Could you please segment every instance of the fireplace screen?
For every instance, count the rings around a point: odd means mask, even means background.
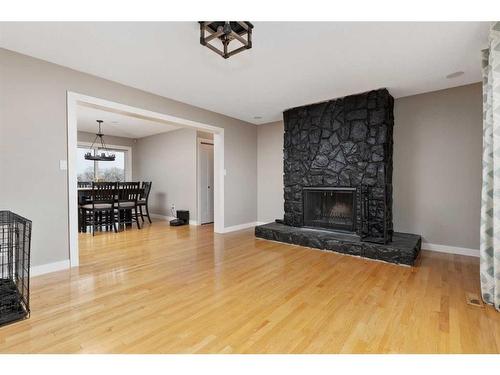
[[[355,198],[356,188],[304,188],[303,192],[304,218],[304,226],[355,232]]]

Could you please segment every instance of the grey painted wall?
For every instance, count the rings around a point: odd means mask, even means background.
[[[273,221],[277,218],[283,218],[284,214],[283,170],[283,148],[284,126],[282,121],[257,126],[258,128],[258,221],[267,222]]]
[[[196,172],[196,138],[200,137],[213,140],[213,134],[197,131],[193,129],[181,129],[141,138],[136,140],[131,138],[112,136],[105,136],[106,144],[132,147],[132,181],[152,181],[153,185],[149,203],[150,213],[166,216],[171,216],[170,204],[175,204],[176,208],[189,210],[192,219],[196,221],[196,181],[197,177]],[[79,142],[93,142],[95,134],[79,131],[77,137]]]
[[[0,184],[0,208],[14,211],[33,220],[32,253],[32,266],[69,259],[68,236],[67,171],[59,170],[59,160],[67,160],[66,92],[71,91],[221,127],[225,128],[225,225],[229,226],[256,221],[257,214],[257,130],[255,125],[159,96],[3,49],[0,49],[0,150],[0,176],[11,183]]]
[[[402,98],[395,101],[394,154],[394,222],[396,230],[423,234],[425,242],[476,249],[479,249],[479,237],[482,167],[482,88],[480,83],[456,88]]]
[[[196,130],[186,129],[181,129],[173,131],[138,139],[135,147],[133,159],[133,172],[135,180],[149,181],[153,182],[150,198],[150,212],[166,216],[171,216],[170,208],[172,203],[179,209],[189,210],[191,219],[196,221],[196,183],[197,175],[196,162],[197,148],[196,144],[197,134]]]
[[[482,94],[481,83],[402,98],[395,100],[393,196],[394,202],[393,209],[395,230],[423,234],[424,242],[475,249],[479,248],[482,137]],[[268,222],[283,217],[283,183],[281,178],[283,171],[283,122],[278,122],[258,126],[258,221]]]

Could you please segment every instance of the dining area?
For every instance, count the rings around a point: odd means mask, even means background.
[[[78,228],[80,233],[92,233],[93,237],[97,232],[108,232],[112,231],[116,233],[135,227],[139,230],[146,221],[151,222],[148,204],[152,185],[152,181],[130,182],[86,181],[78,181],[78,204],[79,218]]]

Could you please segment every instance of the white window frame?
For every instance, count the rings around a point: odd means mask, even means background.
[[[126,151],[125,164],[125,181],[132,181],[132,147],[128,146],[106,144],[106,147],[112,151],[113,150],[122,151]],[[77,147],[90,149],[93,143],[87,142],[83,142],[77,141]],[[98,173],[98,164],[96,160],[94,163],[94,178]],[[99,149],[98,145],[94,145],[93,149],[95,150]]]

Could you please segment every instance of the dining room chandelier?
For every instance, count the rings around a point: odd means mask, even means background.
[[[216,53],[225,59],[245,50],[252,48],[252,30],[254,26],[249,21],[199,21],[200,27],[200,43]],[[230,42],[237,42],[231,44],[232,47],[235,43],[240,46],[230,49]]]
[[[104,135],[101,130],[101,124],[104,122],[101,120],[95,120],[98,124],[98,132],[89,150],[84,157],[86,160],[101,161],[115,161],[115,154],[110,151],[107,147],[104,141],[103,137]],[[94,148],[94,144],[98,146],[97,148]]]

